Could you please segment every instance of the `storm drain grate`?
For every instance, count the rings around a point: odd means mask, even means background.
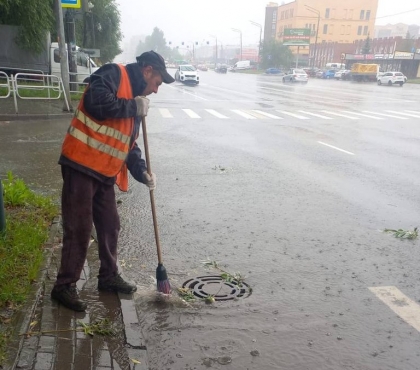
[[[227,281],[218,275],[213,275],[209,276],[202,276],[193,278],[188,280],[183,283],[182,287],[191,290],[195,296],[204,299],[212,295],[216,301],[222,301],[231,300],[248,297],[251,293],[250,286],[243,282],[240,283],[235,280]]]

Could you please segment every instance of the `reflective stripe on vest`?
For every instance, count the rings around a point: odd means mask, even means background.
[[[73,118],[62,146],[62,154],[69,159],[76,163],[93,170],[107,177],[115,177],[122,171],[127,171],[125,161],[129,152],[132,135],[134,128],[134,117],[124,118],[111,118],[101,121],[96,120],[85,111],[84,104],[84,96],[83,96]],[[125,67],[118,65],[121,72],[120,82],[117,93],[117,98],[128,99],[133,99],[130,81]],[[128,174],[121,177],[127,179],[117,184],[124,189],[128,190]]]

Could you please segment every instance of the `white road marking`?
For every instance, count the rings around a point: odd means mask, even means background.
[[[247,119],[256,119],[256,117],[249,114],[241,111],[242,110],[230,110],[233,112]]]
[[[418,118],[420,118],[420,115],[418,115],[407,113],[394,111],[388,110],[385,111],[388,112],[396,114],[400,114],[406,116]]]
[[[212,109],[205,109],[206,111],[215,116],[219,118],[226,119],[230,117],[225,116],[218,112]]]
[[[342,111],[342,112],[356,115],[365,117],[370,118],[377,120],[383,120],[383,118],[370,115],[359,113],[348,111]]]
[[[165,118],[173,118],[172,114],[169,111],[169,109],[163,108],[159,108],[159,111],[162,117]]]
[[[343,117],[350,119],[356,120],[360,119],[358,117],[354,117],[346,115],[333,112],[325,110],[322,111],[322,112],[338,116]]]
[[[332,117],[328,117],[323,115],[318,114],[305,111],[301,110],[299,112],[309,115],[324,119],[331,120],[329,119],[333,119]]]
[[[264,112],[260,110],[251,110],[254,112],[267,117],[274,119],[282,119],[284,118],[268,113]]]
[[[295,118],[302,119],[309,119],[309,118],[304,116],[288,112],[287,111],[277,110],[277,112],[291,116]]]
[[[318,143],[334,149],[345,153],[351,155],[355,155],[354,153],[347,151],[337,147],[331,145],[320,141],[318,141]]]
[[[416,114],[420,114],[420,112],[416,111],[408,110],[404,110],[407,112]]]
[[[369,287],[369,290],[374,294],[402,319],[418,331],[420,331],[420,305],[402,293],[399,289],[394,286],[383,286],[381,287]]]
[[[192,110],[190,109],[181,109],[191,118],[202,118]]]
[[[388,114],[380,113],[369,111],[363,111],[363,112],[377,115],[399,119],[405,120],[409,118],[406,117],[402,117]]]

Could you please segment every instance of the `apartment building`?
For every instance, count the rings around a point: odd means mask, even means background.
[[[298,51],[297,47],[293,47],[293,53],[299,52],[302,64],[311,65],[321,67],[318,63],[317,58],[317,45],[323,43],[351,43],[362,38],[373,37],[378,0],[296,0],[285,4],[269,3],[266,7],[266,12],[264,30],[264,40],[274,38],[282,42],[285,28],[306,28],[311,30],[310,47],[306,47],[300,46]]]

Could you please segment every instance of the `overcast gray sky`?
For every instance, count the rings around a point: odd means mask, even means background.
[[[243,45],[259,43],[260,28],[252,25],[251,20],[264,26],[265,8],[269,1],[265,0],[153,0],[146,1],[142,0],[117,0],[121,14],[122,30],[126,41],[136,35],[150,35],[155,26],[162,30],[167,41],[172,41],[173,45],[178,45],[183,41],[187,43],[197,42],[202,43],[209,41],[214,43],[215,39],[209,35],[217,36],[219,44],[239,44],[240,34],[230,29],[235,28],[241,30]],[[379,0],[377,24],[397,23],[420,24],[420,0]],[[308,5],[316,7],[316,0],[307,0]]]

